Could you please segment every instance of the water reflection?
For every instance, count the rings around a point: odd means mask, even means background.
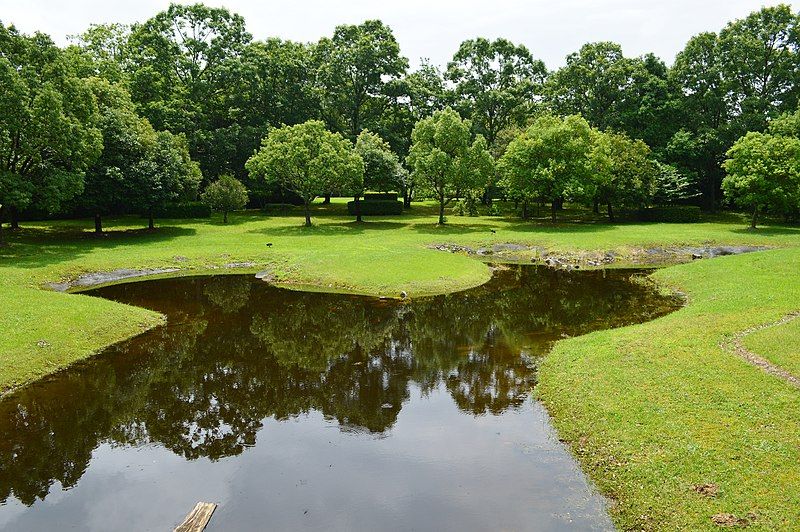
[[[536,381],[536,362],[555,338],[647,320],[673,309],[676,301],[660,296],[644,284],[628,282],[631,272],[594,272],[568,273],[530,267],[516,267],[498,273],[489,284],[466,292],[404,302],[341,295],[294,292],[271,287],[246,275],[146,281],[97,289],[92,294],[161,311],[167,315],[169,324],[107,350],[105,354],[21,391],[0,402],[0,502],[12,496],[28,506],[47,497],[56,481],[65,489],[75,486],[90,466],[93,451],[101,444],[134,448],[154,444],[188,460],[204,457],[213,461],[241,454],[257,444],[258,433],[269,419],[280,421],[317,411],[344,431],[382,437],[393,428],[413,386],[423,396],[444,389],[461,412],[470,416],[499,415],[524,403]]]

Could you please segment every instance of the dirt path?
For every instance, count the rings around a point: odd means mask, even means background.
[[[731,340],[722,344],[722,348],[738,356],[751,364],[760,368],[771,375],[779,378],[800,389],[800,378],[747,349],[743,343],[745,337],[758,331],[782,325],[800,317],[800,311],[794,311],[774,322],[753,327],[737,333]]]

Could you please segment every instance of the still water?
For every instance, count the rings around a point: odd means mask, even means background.
[[[220,504],[207,530],[599,530],[611,528],[603,499],[595,493],[551,428],[544,410],[532,397],[538,363],[555,339],[652,319],[676,308],[678,301],[660,295],[645,283],[630,282],[634,271],[561,272],[542,268],[518,266],[497,273],[489,284],[465,292],[404,302],[353,296],[296,292],[272,287],[249,276],[197,277],[144,281],[95,289],[88,294],[157,310],[168,316],[168,324],[110,348],[101,355],[22,390],[0,402],[0,530],[170,530],[200,500]]]

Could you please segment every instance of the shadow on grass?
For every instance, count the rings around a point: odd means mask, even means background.
[[[743,227],[731,230],[731,232],[742,235],[765,236],[773,236],[800,235],[800,228],[796,227],[778,226],[760,226],[755,229],[748,227]]]
[[[165,242],[177,238],[196,234],[196,229],[176,226],[158,226],[154,229],[134,229],[110,230],[100,235],[87,231],[75,224],[64,226],[33,228],[26,227],[18,231],[5,233],[7,245],[0,248],[0,267],[5,266],[28,267],[32,268],[49,266],[61,262],[74,259],[98,249],[112,249],[119,246],[127,246],[132,244]]]
[[[273,227],[254,229],[247,232],[257,234],[284,236],[316,236],[355,235],[373,231],[399,230],[410,225],[404,222],[386,221],[370,221],[366,220],[361,222],[351,221],[346,221],[335,223],[325,223],[315,224],[309,227],[305,226],[301,218],[297,224]]]

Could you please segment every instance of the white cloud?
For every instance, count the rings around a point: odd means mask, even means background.
[[[444,65],[463,40],[477,36],[504,37],[527,46],[552,69],[563,63],[565,56],[587,42],[606,40],[620,42],[627,56],[653,52],[669,63],[692,35],[705,31],[718,31],[730,20],[741,17],[765,5],[779,4],[776,0],[527,0],[406,0],[402,2],[377,2],[373,0],[296,0],[292,2],[241,0],[209,1],[205,4],[225,7],[244,16],[250,32],[258,39],[272,36],[301,41],[316,41],[319,37],[331,34],[335,24],[357,23],[369,18],[379,18],[392,27],[405,55],[415,64],[420,57],[427,57],[437,64]],[[68,35],[79,33],[91,23],[143,21],[169,4],[167,0],[110,1],[92,0],[33,0],[22,2],[15,0],[0,0],[0,18],[5,24],[12,23],[25,32],[40,30],[49,34],[60,44],[66,43]]]

